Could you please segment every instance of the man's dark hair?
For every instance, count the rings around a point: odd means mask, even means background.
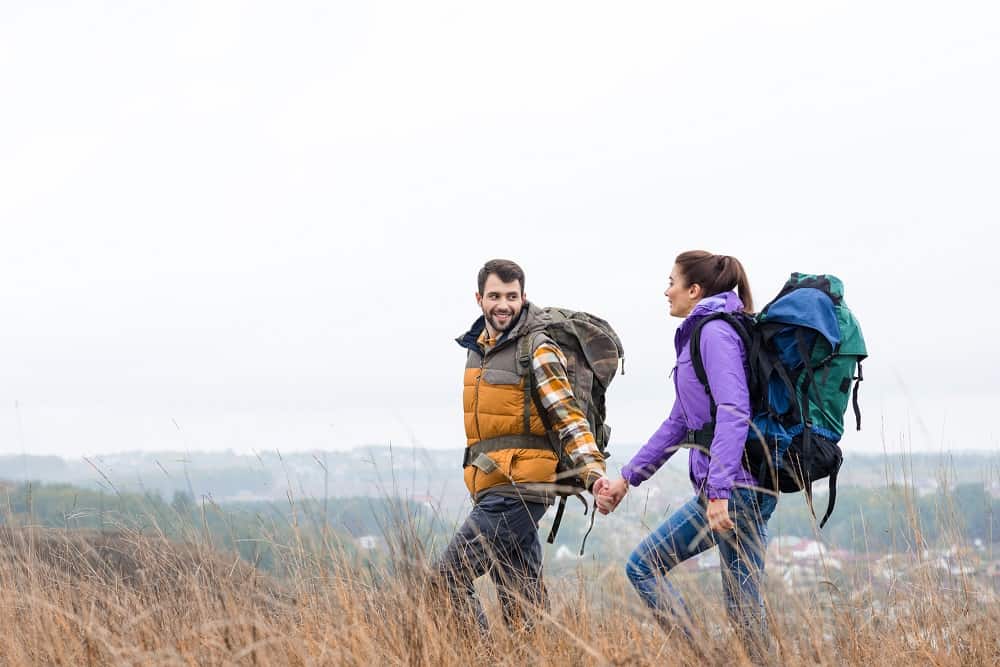
[[[482,295],[487,278],[492,274],[497,275],[500,280],[505,283],[513,282],[515,279],[519,282],[522,294],[524,292],[525,278],[524,273],[520,266],[513,261],[501,259],[493,259],[486,262],[479,272],[478,277],[478,292]]]

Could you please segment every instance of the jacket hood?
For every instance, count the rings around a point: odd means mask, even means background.
[[[700,319],[719,312],[731,313],[743,311],[744,305],[736,292],[729,291],[704,298],[697,303],[689,315],[685,319],[677,330],[676,341],[679,347],[688,339],[694,326]]]
[[[731,291],[727,291],[719,294],[704,298],[696,304],[689,317],[708,315],[717,312],[737,312],[743,310],[744,304],[736,293]]]

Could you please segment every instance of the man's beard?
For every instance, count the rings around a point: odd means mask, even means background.
[[[502,322],[498,321],[496,314],[498,309],[495,309],[488,314],[487,313],[487,318],[492,328],[498,333],[503,333],[509,330],[513,325],[519,313],[512,311],[508,311],[508,317]]]

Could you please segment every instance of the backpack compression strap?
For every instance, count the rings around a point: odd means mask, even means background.
[[[812,429],[813,425],[808,407],[809,393],[814,384],[815,376],[811,361],[811,350],[801,329],[795,329],[795,341],[803,367],[801,372],[805,373],[805,378],[802,382],[799,399],[803,430],[802,435],[802,449],[805,460],[801,462],[802,474],[802,483],[807,499],[809,508],[815,520],[815,513],[813,508],[811,487],[812,481],[809,477],[815,455],[812,439]]]
[[[796,343],[799,354],[803,361],[803,371],[806,375],[802,383],[800,398],[802,406],[801,412],[803,428],[802,440],[804,459],[801,466],[803,474],[802,484],[807,498],[807,503],[814,519],[816,518],[812,501],[812,480],[808,479],[816,453],[816,446],[813,440],[813,425],[808,409],[809,392],[815,386],[815,374],[811,362],[812,349],[806,342],[805,337],[801,329],[797,329],[795,333]],[[822,529],[833,511],[836,500],[837,480],[840,464],[829,476],[829,493],[826,511],[818,526]],[[860,431],[860,411],[857,404],[857,383],[854,394],[854,407]],[[859,377],[861,372],[859,362]]]

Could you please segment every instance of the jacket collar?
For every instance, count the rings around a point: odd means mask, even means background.
[[[690,314],[686,317],[677,330],[675,337],[675,342],[679,347],[688,339],[696,323],[703,318],[718,312],[739,312],[743,310],[743,303],[735,292],[728,291],[719,294],[704,298],[697,303]]]
[[[523,331],[537,309],[530,302],[526,302],[514,325],[498,338],[494,349],[506,341],[517,338]],[[477,342],[479,337],[485,328],[485,316],[480,316],[473,323],[468,331],[455,339],[460,346],[475,352],[483,352]]]

